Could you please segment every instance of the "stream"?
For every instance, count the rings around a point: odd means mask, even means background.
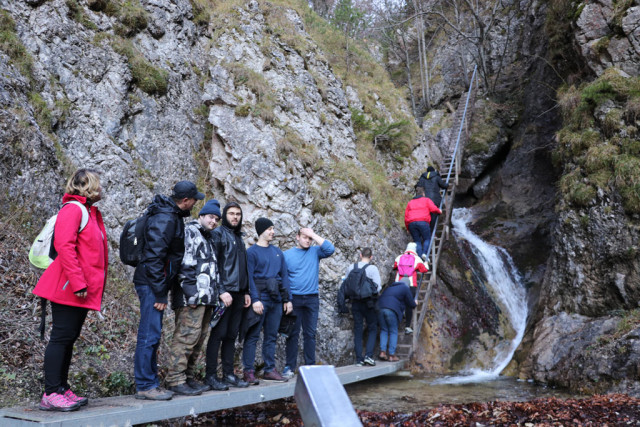
[[[441,404],[458,404],[474,402],[505,401],[526,401],[544,397],[575,398],[576,396],[563,391],[508,377],[499,377],[490,381],[458,383],[440,383],[441,378],[431,376],[417,377],[385,376],[362,382],[350,384],[345,387],[355,409],[379,412],[384,411],[412,412],[436,407]]]

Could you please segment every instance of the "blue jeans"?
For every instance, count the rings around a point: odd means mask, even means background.
[[[163,312],[154,308],[155,301],[155,296],[150,287],[145,285],[136,285],[135,287],[140,303],[140,321],[138,330],[136,348],[134,358],[134,373],[137,391],[146,391],[154,388],[159,387],[157,363],[157,353],[161,338],[162,326]]]
[[[266,300],[262,300],[264,310],[259,322],[251,327],[246,334],[243,347],[242,361],[245,372],[249,370],[254,370],[256,348],[259,338],[261,329],[263,329],[263,336],[262,355],[264,363],[264,372],[267,373],[275,370],[275,355],[277,336],[279,326],[283,311],[283,303]]]
[[[380,335],[380,350],[386,352],[388,343],[388,354],[395,355],[398,336],[398,319],[394,311],[389,309],[384,308],[379,311],[378,318],[381,330]]]
[[[375,308],[375,301],[370,299],[371,304],[368,304],[367,301],[352,301],[352,313],[354,321],[354,347],[357,362],[363,362],[365,357],[369,357],[372,358],[377,334],[377,316]],[[364,320],[366,320],[368,333],[367,332],[366,354],[363,354],[363,346]]]
[[[417,251],[418,257],[425,253],[429,249],[430,238],[431,232],[429,223],[425,221],[417,221],[409,223],[409,231],[413,239],[417,246]]]
[[[318,294],[311,294],[309,295],[293,295],[292,300],[293,310],[297,317],[292,333],[286,341],[286,366],[294,371],[297,365],[298,341],[301,328],[303,333],[303,348],[304,360],[306,365],[315,365],[316,333],[319,309],[319,299]]]

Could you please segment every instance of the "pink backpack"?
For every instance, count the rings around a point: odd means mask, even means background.
[[[398,262],[398,273],[401,279],[403,277],[408,277],[412,276],[415,270],[415,259],[413,254],[407,252],[401,256]]]

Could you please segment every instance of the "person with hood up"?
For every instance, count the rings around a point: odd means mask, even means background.
[[[420,177],[415,187],[421,187],[424,189],[425,197],[431,199],[436,206],[440,207],[442,198],[441,193],[441,189],[447,189],[448,185],[442,178],[433,166],[429,166],[426,171]],[[430,224],[435,226],[435,221],[439,214],[432,211]]]
[[[217,261],[210,238],[211,232],[217,225],[221,217],[219,202],[214,199],[208,201],[199,212],[198,219],[193,220],[185,226],[184,253],[179,276],[180,283],[172,289],[172,307],[175,312],[175,329],[170,347],[169,357],[170,361],[166,381],[170,391],[183,395],[198,395],[211,387],[201,383],[195,379],[195,363],[208,336],[213,309],[223,303],[218,299],[221,293]]]
[[[188,216],[196,201],[204,199],[204,194],[199,192],[195,184],[189,181],[181,181],[174,185],[172,196],[157,195],[147,210],[147,218],[144,230],[145,239],[140,261],[135,270],[133,280],[140,303],[140,317],[134,361],[134,373],[137,392],[134,398],[153,400],[170,400],[174,392],[162,389],[159,384],[157,362],[157,353],[161,337],[163,313],[167,306],[169,290],[179,285],[179,274],[184,252],[184,223],[183,218]]]
[[[45,271],[34,289],[33,293],[51,302],[52,326],[50,338],[44,354],[44,378],[45,390],[38,409],[50,411],[72,411],[88,403],[88,398],[78,396],[73,392],[68,382],[68,377],[74,344],[79,336],[89,310],[100,311],[108,268],[108,240],[101,213],[94,204],[102,198],[102,189],[97,171],[89,169],[78,169],[68,181],[62,201],[63,205],[56,219],[53,243],[58,255]],[[81,228],[85,216],[86,225]]]
[[[243,239],[242,226],[243,211],[237,202],[230,202],[223,208],[222,217],[222,225],[214,230],[211,236],[217,261],[220,278],[221,293],[219,297],[226,308],[215,327],[211,331],[206,353],[206,376],[205,381],[213,390],[226,390],[229,386],[238,387],[248,387],[249,384],[234,374],[234,367],[235,341],[238,336],[244,312],[251,304],[247,264],[247,253]],[[218,358],[220,351],[223,375],[222,379],[217,378]]]

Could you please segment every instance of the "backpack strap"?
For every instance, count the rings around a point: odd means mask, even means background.
[[[73,204],[79,207],[80,207],[82,213],[82,217],[80,226],[78,232],[82,232],[88,223],[89,218],[89,214],[87,209],[85,205],[84,206],[81,202],[74,200],[73,200],[63,204],[63,207],[68,204]]]

